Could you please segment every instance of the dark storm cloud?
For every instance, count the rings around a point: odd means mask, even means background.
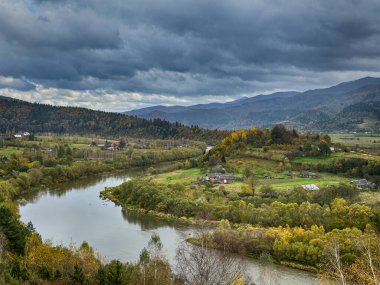
[[[343,79],[351,79],[366,74],[375,74],[380,71],[379,63],[380,53],[380,2],[375,0],[361,1],[340,0],[326,1],[205,0],[201,1],[187,0],[77,0],[56,1],[50,0],[16,0],[0,2],[0,75],[5,77],[24,78],[47,87],[75,90],[108,90],[181,96],[232,95],[252,94],[259,91],[279,89],[297,89],[339,82]]]

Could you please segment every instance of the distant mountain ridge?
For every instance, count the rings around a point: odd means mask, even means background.
[[[303,130],[321,130],[326,131],[343,130],[378,131],[380,126],[379,120],[373,114],[374,109],[361,110],[359,119],[352,120],[353,112],[348,112],[350,105],[355,111],[361,102],[366,106],[377,105],[380,100],[380,78],[366,77],[356,80],[342,83],[328,88],[310,90],[303,92],[279,92],[268,95],[261,95],[225,103],[200,104],[186,107],[182,106],[156,106],[125,112],[126,114],[145,118],[159,118],[174,122],[178,122],[188,125],[196,125],[204,128],[231,129],[248,128],[253,126],[262,127],[270,127],[276,124],[280,123]],[[340,125],[335,123],[335,119],[341,121]]]

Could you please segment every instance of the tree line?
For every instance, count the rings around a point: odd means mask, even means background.
[[[178,123],[172,123],[159,119],[148,120],[122,114],[98,111],[75,107],[61,107],[35,103],[30,103],[18,100],[0,100],[0,119],[2,123],[0,126],[0,133],[12,131],[27,131],[33,133],[46,133],[50,132],[60,134],[76,134],[81,135],[96,134],[105,137],[114,137],[129,136],[143,138],[183,138],[208,141],[217,141],[228,135],[229,131],[207,130],[194,126],[188,127]]]
[[[165,184],[152,182],[145,179],[135,179],[112,188],[108,188],[102,192],[103,196],[117,202],[125,207],[131,206],[173,215],[177,217],[189,217],[212,220],[226,219],[233,223],[250,224],[265,227],[273,227],[284,226],[310,228],[315,225],[322,226],[327,230],[340,229],[355,227],[362,230],[369,224],[380,229],[379,218],[380,213],[367,206],[356,203],[350,203],[342,198],[334,198],[325,204],[312,203],[307,201],[291,202],[269,201],[264,199],[260,205],[255,205],[248,199],[216,190],[208,190],[204,191],[194,190],[181,184]]]
[[[190,158],[197,157],[202,154],[203,150],[199,148],[175,148],[166,151],[154,150],[137,150],[127,154],[115,160],[95,161],[73,161],[72,156],[73,152],[67,148],[62,148],[62,154],[55,157],[47,157],[38,152],[31,153],[26,151],[23,155],[11,155],[10,158],[6,157],[1,158],[0,163],[0,175],[4,175],[5,179],[0,181],[0,202],[13,199],[20,194],[30,191],[37,191],[45,187],[57,184],[63,182],[76,180],[85,177],[93,176],[101,173],[113,171],[121,169],[127,169],[135,167],[148,167],[162,162],[184,160]]]

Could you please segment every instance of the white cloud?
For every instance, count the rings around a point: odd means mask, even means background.
[[[21,91],[8,88],[0,89],[0,95],[14,98],[30,102],[36,102],[44,104],[63,106],[72,106],[83,107],[97,110],[117,112],[121,112],[160,104],[169,106],[176,105],[191,105],[201,103],[209,103],[217,101],[221,102],[232,101],[235,97],[223,96],[182,97],[157,94],[144,94],[133,92],[129,92],[96,90],[76,91],[65,89],[49,88],[45,88],[40,85],[33,91]]]

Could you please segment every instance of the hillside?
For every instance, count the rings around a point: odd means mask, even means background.
[[[380,102],[380,78],[367,77],[357,80],[343,83],[329,88],[310,90],[303,92],[282,92],[242,99],[222,104],[217,103],[197,105],[186,107],[180,106],[168,107],[162,106],[152,107],[126,112],[126,114],[136,115],[143,118],[160,118],[173,122],[177,121],[187,125],[196,125],[207,128],[231,129],[248,128],[254,125],[260,127],[269,127],[279,123],[305,130],[377,130],[378,122],[371,111],[361,110],[361,121],[350,118],[346,108],[360,103],[369,104]],[[332,123],[338,119],[342,122],[339,124]],[[365,124],[366,121],[371,121],[371,124]]]
[[[355,126],[362,129],[371,129],[380,130],[380,101],[376,101],[374,102],[363,102],[351,105],[345,108],[332,119],[328,119],[324,121],[317,121],[321,124],[314,127],[322,129],[329,130],[343,129],[352,131],[356,130]]]
[[[160,119],[148,120],[122,114],[104,112],[74,107],[60,107],[27,102],[4,97],[0,97],[0,133],[11,131],[27,131],[37,133],[48,132],[68,134],[93,134],[111,137],[129,136],[145,138],[184,138],[204,140],[218,140],[224,137],[228,133],[221,131],[212,131],[194,127],[190,128],[177,123],[170,123]]]

